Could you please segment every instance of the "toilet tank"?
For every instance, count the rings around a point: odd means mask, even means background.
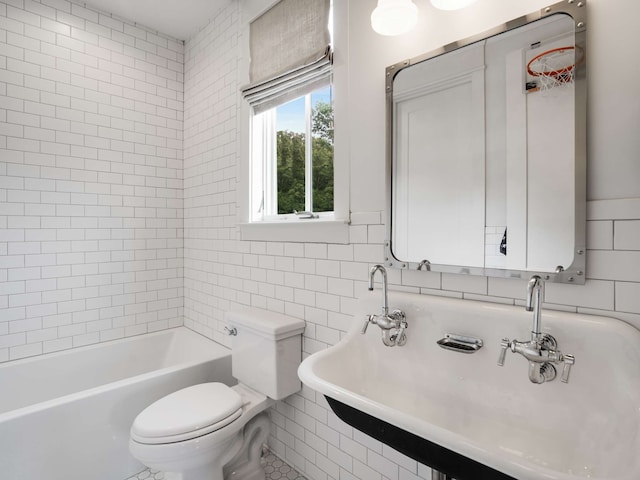
[[[240,382],[275,400],[279,400],[299,391],[302,385],[296,373],[302,356],[302,335],[305,325],[305,321],[281,314],[251,307],[236,307],[232,311],[225,312],[225,320],[229,326],[236,329],[237,334],[232,336],[232,375]]]

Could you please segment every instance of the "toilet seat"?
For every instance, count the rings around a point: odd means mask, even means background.
[[[242,415],[242,397],[235,391],[226,385],[218,382],[213,382],[191,386],[173,393],[153,403],[139,414],[134,421],[131,430],[131,437],[134,441],[145,444],[158,444],[173,443],[191,439],[214,432],[232,423]]]

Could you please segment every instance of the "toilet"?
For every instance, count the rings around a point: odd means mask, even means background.
[[[262,448],[269,434],[270,421],[266,410],[277,401],[301,390],[301,383],[297,375],[297,369],[301,361],[304,321],[276,313],[249,307],[242,307],[226,313],[227,330],[232,336],[232,375],[239,383],[232,387],[216,382],[194,385],[167,395],[147,407],[136,418],[131,426],[129,448],[132,455],[149,468],[164,471],[166,480],[264,480],[265,474],[260,464]]]

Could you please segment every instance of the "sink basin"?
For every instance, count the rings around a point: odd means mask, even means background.
[[[561,383],[562,364],[555,380],[540,385],[529,382],[527,359],[508,350],[504,367],[497,366],[502,338],[529,340],[533,314],[520,307],[389,291],[389,307],[404,310],[408,322],[406,346],[387,347],[382,344],[380,328],[371,324],[364,335],[360,333],[367,313],[380,313],[380,291],[367,294],[359,301],[350,331],[337,345],[305,358],[299,369],[299,376],[305,384],[326,396],[337,414],[347,422],[412,457],[460,479],[496,478],[574,480],[579,479],[640,480],[640,331],[621,321],[611,318],[546,310],[542,312],[542,330],[556,337],[560,351],[576,358],[568,383]],[[448,333],[483,339],[483,347],[471,354],[443,349],[436,343]],[[467,471],[486,466],[489,473],[466,477],[465,470],[448,472],[442,466],[459,464],[461,458],[472,462]],[[424,441],[424,447],[406,447],[415,443],[412,439]]]

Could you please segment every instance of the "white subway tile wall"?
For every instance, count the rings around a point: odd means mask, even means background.
[[[505,268],[506,264],[506,256],[500,253],[500,247],[504,235],[506,231],[506,226],[485,226],[485,263],[488,268]]]
[[[182,230],[183,43],[114,17],[65,0],[47,1],[13,0],[0,5],[0,362],[181,325],[183,295]]]
[[[225,344],[223,313],[236,303],[256,306],[306,319],[303,347],[305,356],[335,344],[350,325],[355,298],[365,292],[368,267],[383,260],[384,225],[382,212],[353,212],[349,245],[239,240],[237,222],[239,110],[238,81],[240,7],[236,1],[220,11],[183,49],[180,43],[120,19],[61,0],[0,2],[0,300],[0,361],[180,324],[184,313],[184,325]],[[311,480],[410,480],[430,478],[431,470],[342,423],[331,411],[323,397],[307,388],[273,407],[271,449]],[[588,224],[587,282],[584,287],[547,284],[545,308],[611,315],[640,327],[640,244],[640,211],[629,201],[622,217],[607,204],[593,203]],[[390,288],[420,293],[523,305],[525,281],[389,270]]]

